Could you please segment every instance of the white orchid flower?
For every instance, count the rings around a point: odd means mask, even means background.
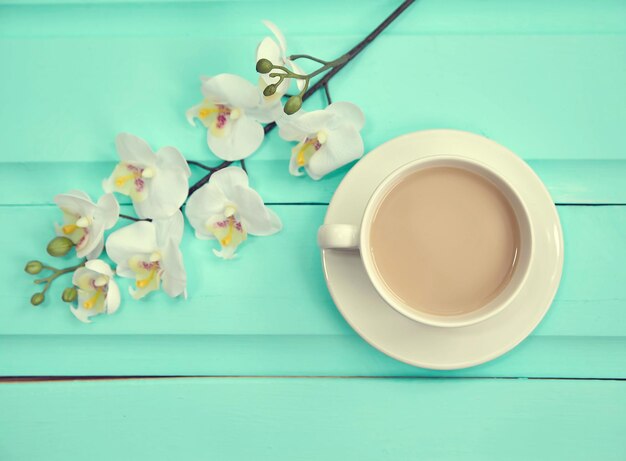
[[[257,61],[263,58],[267,59],[275,65],[289,68],[295,73],[300,74],[304,74],[303,70],[297,65],[295,61],[289,59],[287,55],[287,46],[285,38],[282,32],[275,24],[265,19],[263,23],[272,33],[275,37],[265,37],[259,44],[257,48],[256,57]],[[280,84],[273,95],[265,97],[266,101],[272,103],[278,103],[280,99],[288,90],[290,83],[290,79],[286,78]],[[259,82],[260,90],[262,91],[270,84],[277,82],[277,77],[270,77],[269,74],[260,74]],[[301,91],[305,84],[304,80],[297,79],[296,84]]]
[[[257,150],[264,138],[264,131],[260,122],[269,122],[273,120],[275,111],[263,103],[262,94],[257,87],[239,76],[228,74],[222,74],[209,78],[203,78],[201,88],[204,99],[201,103],[190,108],[186,113],[187,119],[191,125],[195,126],[194,118],[198,118],[207,129],[207,142],[209,147],[216,156],[224,160],[230,161],[239,160],[247,157]]]
[[[213,250],[216,255],[224,259],[229,259],[235,256],[237,246],[246,239],[248,233],[252,235],[264,236],[274,234],[282,228],[282,224],[278,216],[271,210],[265,206],[262,199],[258,193],[249,187],[247,174],[240,167],[229,167],[213,173],[209,182],[194,193],[188,200],[185,211],[188,219],[195,230],[197,238],[206,240],[211,239],[217,239],[221,246],[221,251]]]
[[[111,234],[107,240],[106,245],[107,254],[117,265],[116,271],[119,276],[135,279],[136,289],[129,288],[131,296],[136,299],[140,299],[152,291],[157,290],[162,286],[163,290],[171,297],[182,295],[186,298],[186,275],[182,254],[179,248],[184,228],[184,220],[181,212],[177,210],[175,214],[166,219],[156,219],[151,222],[147,221],[139,221],[118,230]]]
[[[129,133],[120,133],[116,139],[116,147],[121,160],[118,164],[109,178],[103,181],[103,187],[106,192],[118,192],[131,198],[137,214],[141,218],[155,218],[160,219],[169,217],[181,207],[188,195],[188,181],[191,174],[187,162],[179,151],[173,147],[164,147],[154,153],[148,144],[142,139]]]
[[[291,141],[299,141],[293,149],[289,169],[292,175],[301,176],[303,167],[310,177],[316,180],[348,163],[361,157],[364,152],[364,147],[360,132],[364,124],[364,116],[362,112],[356,105],[346,102],[336,102],[321,110],[305,113],[299,112],[292,116],[279,119],[279,134],[283,139]]]
[[[104,231],[114,226],[119,216],[119,205],[113,194],[104,194],[95,204],[85,192],[73,190],[65,194],[59,194],[54,197],[54,201],[59,207],[63,214],[63,225],[55,225],[57,234],[69,238],[75,245],[78,258],[96,259],[100,254],[104,246]]]
[[[76,286],[78,293],[77,303],[76,307],[70,304],[70,309],[76,318],[85,323],[91,323],[90,317],[104,313],[108,314],[112,314],[118,309],[121,299],[119,289],[113,277],[113,272],[109,265],[102,260],[96,259],[86,262],[84,267],[79,268],[74,272],[72,282]]]

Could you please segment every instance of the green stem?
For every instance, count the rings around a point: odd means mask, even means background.
[[[294,61],[298,59],[308,59],[317,62],[321,64],[328,64],[328,61],[323,60],[312,56],[307,54],[295,54],[290,56],[289,55],[288,59]]]
[[[43,268],[53,271],[51,275],[47,277],[35,280],[34,283],[37,284],[46,283],[42,291],[45,295],[45,293],[51,285],[54,280],[60,276],[69,273],[73,272],[79,268],[85,266],[84,260],[83,262],[74,266],[69,267],[62,269],[57,269],[50,266],[44,265]]]

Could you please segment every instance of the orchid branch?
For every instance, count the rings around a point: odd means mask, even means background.
[[[152,221],[149,219],[145,219],[139,218],[124,214],[119,214],[119,217],[125,219],[138,222],[139,221]]]
[[[55,279],[65,274],[72,273],[85,265],[85,261],[82,262],[76,265],[60,269],[44,264],[39,261],[31,261],[26,264],[25,271],[30,274],[33,275],[39,274],[42,270],[47,270],[52,271],[52,274],[47,277],[34,280],[33,283],[38,284],[45,284],[41,292],[33,294],[31,298],[31,304],[38,307],[45,299],[45,294]],[[63,292],[62,299],[67,302],[73,301],[76,297],[76,290],[73,288],[68,288]]]
[[[416,0],[406,0],[397,8],[367,36],[345,54],[333,61],[326,61],[309,55],[299,54],[289,56],[291,60],[301,59],[308,59],[324,65],[307,76],[296,74],[285,68],[286,72],[278,76],[279,82],[269,85],[266,89],[273,85],[277,87],[287,75],[291,74],[293,78],[305,79],[305,86],[299,94],[290,96],[285,105],[284,109],[287,114],[288,105],[293,114],[301,108],[303,102],[305,101],[321,88],[325,88],[328,104],[332,103],[328,89],[328,82],[371,43]],[[208,182],[213,173],[229,166],[235,162],[225,161],[212,170],[208,170],[207,174],[189,188],[189,197],[201,187]],[[268,135],[276,126],[275,121],[264,125],[264,133]],[[312,86],[308,85],[311,79],[325,71],[329,71]],[[271,72],[275,67],[269,60],[265,60],[266,73]],[[257,62],[257,71],[260,63],[262,59]],[[267,69],[267,62],[271,67]]]
[[[328,81],[323,86],[325,93],[328,105],[332,104],[332,101],[329,89]]]

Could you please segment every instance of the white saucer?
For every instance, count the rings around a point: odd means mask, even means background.
[[[563,238],[558,214],[550,196],[541,181],[526,163],[507,149],[488,139],[472,133],[450,130],[428,130],[401,136],[374,149],[352,168],[338,187],[328,208],[325,223],[359,225],[369,198],[378,184],[391,172],[406,163],[423,157],[437,155],[460,155],[483,162],[507,179],[518,193],[528,208],[535,237],[528,275],[517,296],[505,310],[486,321],[470,326],[454,328],[434,327],[419,323],[404,316],[393,309],[380,297],[368,279],[358,251],[334,250],[322,250],[324,273],[332,297],[341,314],[357,333],[373,346],[389,356],[412,365],[434,369],[455,369],[473,366],[489,361],[507,352],[528,336],[546,314],[559,285],[563,263]]]

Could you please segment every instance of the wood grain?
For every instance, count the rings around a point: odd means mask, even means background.
[[[318,460],[369,460],[396,459],[477,460],[492,459],[523,460],[623,460],[626,453],[623,416],[626,411],[626,383],[613,381],[418,379],[196,379],[93,381],[0,384],[0,452],[4,459],[14,461],[44,459],[51,461],[88,458],[95,461],[115,459]]]

